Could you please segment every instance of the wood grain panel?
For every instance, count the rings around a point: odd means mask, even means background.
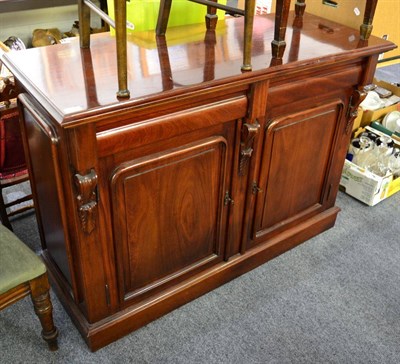
[[[184,146],[175,150],[169,150],[129,162],[118,168],[112,179],[115,242],[117,251],[119,280],[124,299],[136,296],[184,276],[188,273],[222,260],[223,248],[221,225],[221,216],[223,205],[224,180],[226,161],[226,140],[221,137],[215,137]]]
[[[53,127],[49,126],[44,119],[38,112],[34,113],[26,107],[23,114],[25,126],[26,137],[31,147],[31,153],[29,157],[30,168],[30,173],[36,182],[34,186],[36,199],[35,206],[41,230],[42,238],[42,246],[56,263],[70,285],[71,283],[71,277],[65,232],[63,228],[60,201],[59,196],[61,193],[57,184],[49,181],[56,181],[58,170],[58,137],[55,132]],[[49,221],[45,224],[41,224],[41,221]]]
[[[333,151],[336,123],[341,114],[342,107],[341,100],[333,103],[277,119],[272,122],[267,131],[262,167],[264,171],[261,186],[264,192],[257,203],[256,230],[256,236],[263,236],[274,229],[279,228],[288,223],[292,223],[307,214],[318,211],[324,202],[324,193]]]

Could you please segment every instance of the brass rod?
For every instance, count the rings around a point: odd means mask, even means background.
[[[110,17],[102,10],[95,4],[92,1],[88,0],[83,0],[83,1],[89,8],[103,19],[106,23],[114,28],[115,28],[115,21]]]

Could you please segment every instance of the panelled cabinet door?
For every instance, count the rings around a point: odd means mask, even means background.
[[[254,223],[249,246],[269,238],[324,210],[330,191],[330,174],[331,164],[334,159],[340,121],[343,117],[343,105],[340,99],[331,103],[282,117],[276,118],[269,123],[265,133],[260,172],[259,187],[261,192],[257,194]]]
[[[227,173],[230,169],[228,158],[228,151],[234,135],[233,131],[223,135],[211,135],[178,147],[162,150],[162,144],[159,151],[121,164],[114,172],[111,182],[114,238],[117,258],[117,270],[121,303],[130,303],[166,289],[221,261],[224,255],[226,215],[224,203],[224,195],[227,183]]]

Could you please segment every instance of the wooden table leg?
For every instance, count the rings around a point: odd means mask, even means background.
[[[272,48],[272,57],[276,59],[282,59],[286,45],[285,38],[286,31],[288,19],[288,15],[290,6],[290,0],[277,0],[276,6],[275,23],[274,39],[271,44]]]
[[[366,4],[365,8],[363,24],[360,27],[360,36],[362,40],[367,40],[370,36],[372,31],[373,25],[372,25],[375,12],[378,1],[379,0],[366,0]]]

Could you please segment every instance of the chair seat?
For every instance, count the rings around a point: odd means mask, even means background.
[[[0,294],[4,293],[17,286],[23,283],[31,280],[45,273],[47,269],[41,259],[11,232],[7,228],[0,224]]]
[[[14,185],[16,180],[21,180],[25,179],[25,180],[29,179],[28,176],[28,172],[27,168],[14,172],[8,173],[4,173],[0,172],[0,182],[3,184],[8,184],[13,182]]]

